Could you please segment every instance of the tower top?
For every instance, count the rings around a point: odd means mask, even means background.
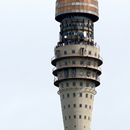
[[[98,1],[96,0],[57,0],[56,3],[56,14],[55,19],[59,22],[61,22],[64,17],[71,15],[77,15],[86,16],[90,18],[93,22],[95,22],[99,19],[98,12]]]

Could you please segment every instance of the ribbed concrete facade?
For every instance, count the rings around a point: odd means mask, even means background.
[[[54,85],[60,88],[59,89],[58,94],[60,95],[62,111],[63,115],[64,127],[65,130],[90,130],[90,124],[92,119],[92,115],[94,96],[96,92],[95,88],[100,85],[100,81],[99,77],[101,73],[100,65],[102,65],[102,60],[100,56],[100,48],[94,40],[94,24],[98,19],[98,2],[94,0],[57,0],[56,5],[56,19],[60,24],[59,42],[57,44],[55,48],[55,55],[52,60],[52,64],[56,67],[53,69],[54,79]]]

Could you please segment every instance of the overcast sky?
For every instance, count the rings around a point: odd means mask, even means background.
[[[55,0],[1,0],[0,3],[0,130],[63,130],[63,126],[59,96],[57,94],[58,89],[53,84],[53,80],[51,59],[54,55],[53,49],[58,40],[59,24],[54,20]],[[101,48],[101,54],[104,60],[102,68],[103,73],[101,77],[101,85],[97,90],[97,94],[95,97],[92,125],[91,130],[130,130],[130,64],[130,0],[99,0],[100,14],[100,20],[95,25],[95,39]]]

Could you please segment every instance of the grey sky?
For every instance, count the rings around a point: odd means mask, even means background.
[[[63,130],[63,128],[61,112],[59,96],[57,94],[57,88],[53,84],[53,76],[51,73],[53,67],[50,63],[51,59],[53,56],[53,49],[58,40],[59,24],[54,20],[55,0],[51,0],[47,1],[43,0],[24,0],[20,1],[16,0],[1,0],[0,3],[0,130],[49,130],[53,129],[58,130]],[[100,14],[100,20],[95,25],[95,40],[100,46],[102,55],[104,62],[102,69],[103,73],[101,77],[101,85],[98,89],[94,104],[92,127],[92,130],[129,130],[130,128],[129,122],[130,108],[130,67],[130,50],[129,52],[130,46],[130,7],[129,9],[130,1],[126,0],[121,1],[117,0],[99,0]]]

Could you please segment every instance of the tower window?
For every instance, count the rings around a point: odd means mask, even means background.
[[[88,71],[86,73],[87,77],[90,77],[91,73],[92,72]]]
[[[89,87],[89,83],[87,81],[86,86],[87,87]]]
[[[96,62],[94,62],[94,68],[96,66]]]
[[[60,55],[60,50],[57,50],[55,53],[55,54],[58,58]]]
[[[76,119],[76,115],[74,115],[74,119]]]
[[[83,55],[84,55],[84,48],[81,48],[80,50],[80,54]]]
[[[67,81],[66,86],[69,87],[69,83]]]
[[[72,54],[75,54],[75,50],[72,50]]]
[[[79,115],[79,119],[83,118],[81,117],[83,116]]]
[[[76,68],[72,68],[74,69],[71,69],[72,73],[72,75],[71,73],[72,77],[75,77],[76,75]]]
[[[89,55],[91,55],[91,51],[89,51]]]
[[[79,106],[81,109],[82,105],[82,104],[80,104]]]
[[[69,75],[69,71],[68,70],[64,70],[64,75],[66,79]]]
[[[71,119],[71,116],[69,116],[69,119]]]
[[[80,82],[80,86],[83,86],[83,82]]]
[[[68,108],[70,108],[70,104],[68,104]]]
[[[84,116],[84,119],[86,119],[86,116]]]
[[[90,104],[89,109],[91,109],[91,105]]]
[[[65,65],[67,65],[67,61],[65,61]]]
[[[80,97],[82,97],[82,93],[80,93]]]
[[[68,54],[67,53],[67,51],[64,51],[64,55]]]
[[[89,67],[91,64],[91,62],[89,60],[87,64]]]
[[[64,108],[65,110],[65,106],[64,104]]]
[[[93,96],[93,95],[91,95],[90,97],[92,100]]]
[[[76,93],[73,93],[73,97],[76,97]]]
[[[88,94],[86,94],[86,98],[88,98]]]
[[[73,86],[76,86],[76,84],[77,83],[73,82]]]
[[[73,104],[74,108],[76,108],[76,104]]]
[[[74,61],[72,61],[72,64],[76,64],[76,62]]]
[[[67,96],[69,99],[70,96],[68,92]]]
[[[83,65],[84,63],[84,61],[80,61],[80,65]]]
[[[85,108],[87,108],[87,104],[85,104]]]

